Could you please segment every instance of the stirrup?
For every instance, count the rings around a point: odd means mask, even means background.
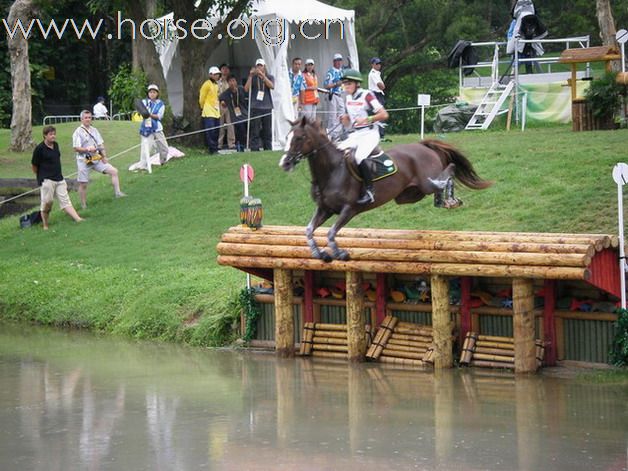
[[[374,194],[372,190],[368,189],[365,192],[357,201],[358,204],[363,204],[374,203],[375,201]]]

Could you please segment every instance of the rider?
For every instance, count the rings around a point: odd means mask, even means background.
[[[349,134],[348,138],[337,145],[342,149],[355,148],[354,157],[365,186],[365,193],[356,201],[360,204],[373,203],[375,200],[371,174],[368,164],[365,160],[379,144],[380,140],[379,130],[376,123],[387,120],[389,115],[386,110],[371,91],[360,88],[362,77],[358,70],[348,69],[343,72],[343,86],[346,93],[346,113],[339,118],[345,127],[353,127],[353,131]]]

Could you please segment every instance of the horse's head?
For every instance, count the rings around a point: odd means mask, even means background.
[[[295,122],[291,122],[292,128],[288,136],[284,154],[279,161],[279,165],[285,171],[291,171],[302,160],[317,150],[320,145],[321,140],[321,130],[317,121],[311,122],[305,117],[303,117]]]

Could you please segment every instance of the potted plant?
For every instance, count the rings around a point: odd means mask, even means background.
[[[615,129],[615,116],[621,104],[622,94],[622,88],[616,81],[616,72],[607,72],[605,75],[597,79],[592,80],[589,87],[585,92],[585,96],[589,104],[594,120],[594,129]]]

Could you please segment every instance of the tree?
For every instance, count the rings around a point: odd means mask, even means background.
[[[29,58],[28,39],[20,34],[16,34],[8,39],[8,45],[11,67],[12,101],[13,105],[11,123],[11,150],[18,152],[24,151],[33,146],[32,133],[31,79]],[[18,20],[27,25],[33,13],[33,5],[31,0],[15,0],[9,11],[8,22],[13,26]]]
[[[610,2],[610,0],[596,0],[596,13],[600,29],[600,35],[603,45],[617,46],[616,37],[616,29]],[[612,70],[616,71],[620,70],[620,63],[616,61],[611,64]]]

